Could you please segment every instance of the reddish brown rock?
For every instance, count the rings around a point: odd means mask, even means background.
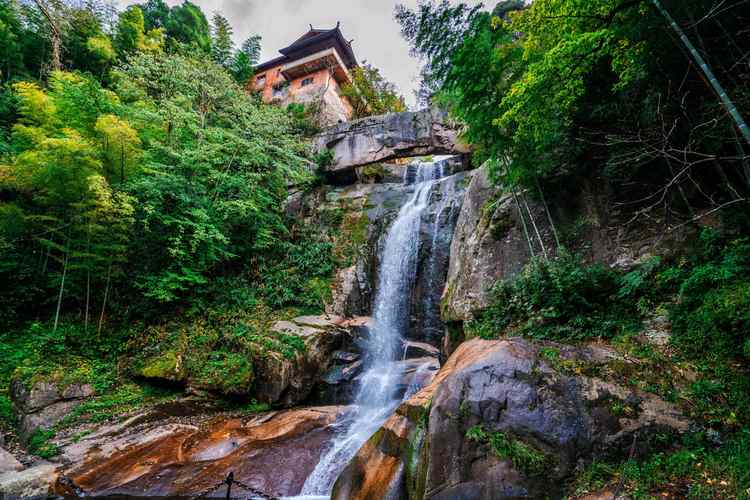
[[[198,426],[175,424],[156,425],[148,430],[139,429],[114,437],[100,436],[87,444],[85,439],[81,445],[88,448],[82,453],[78,452],[82,460],[80,465],[73,464],[64,474],[74,485],[90,495],[169,496],[194,496],[219,483],[231,472],[239,480],[254,488],[276,496],[296,495],[319,459],[320,455],[330,436],[329,426],[341,411],[341,407],[317,407],[271,413],[245,418],[216,418]]]

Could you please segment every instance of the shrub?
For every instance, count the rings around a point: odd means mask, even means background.
[[[39,429],[29,438],[28,448],[29,452],[42,458],[50,458],[56,456],[59,452],[59,447],[50,441],[55,437],[55,429]]]
[[[579,258],[563,250],[557,257],[549,260],[534,259],[515,279],[500,282],[493,288],[491,305],[469,324],[469,330],[484,338],[493,338],[510,328],[514,328],[522,333],[540,338],[580,340],[592,337],[612,337],[633,324],[633,318],[637,316],[631,295],[637,295],[632,283],[625,293],[621,292],[623,286],[617,273],[600,265],[583,265]],[[618,300],[618,293],[624,296]]]
[[[284,243],[279,246],[279,251],[261,261],[260,272],[262,279],[260,286],[260,294],[269,306],[279,309],[296,306],[308,309],[314,313],[322,311],[331,294],[330,288],[334,267],[332,245],[327,242],[305,241],[298,244]]]
[[[704,356],[707,352],[714,356],[750,359],[750,240],[746,238],[736,240],[723,244],[715,231],[706,231],[701,236],[699,247],[692,260],[685,263],[680,267],[669,269],[664,278],[672,283],[679,283],[678,300],[670,313],[673,324],[673,340],[683,351],[692,356]]]

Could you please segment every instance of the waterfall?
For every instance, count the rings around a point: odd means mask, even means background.
[[[339,433],[304,484],[301,496],[329,495],[339,473],[369,437],[373,435],[404,398],[416,391],[419,387],[410,387],[405,395],[396,390],[403,377],[399,363],[403,356],[403,340],[409,324],[412,291],[417,274],[422,217],[444,173],[445,162],[423,162],[410,165],[404,172],[404,184],[414,184],[413,194],[402,207],[386,235],[379,272],[370,333],[365,345],[365,366],[353,405],[353,411],[336,424]],[[438,214],[439,219],[448,203],[445,189],[441,187]],[[437,220],[432,228],[436,233],[440,224]]]

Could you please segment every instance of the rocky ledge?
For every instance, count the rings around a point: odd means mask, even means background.
[[[205,412],[203,407],[196,414],[176,416],[172,410],[184,411],[194,406],[195,402],[181,401],[133,415],[125,421],[92,426],[83,433],[61,437],[58,441],[61,453],[56,464],[42,463],[21,472],[0,474],[0,490],[10,498],[43,497],[51,495],[74,496],[92,496],[167,497],[196,496],[218,484],[232,471],[236,479],[251,487],[275,496],[285,496],[297,494],[318,460],[331,435],[330,426],[345,409],[334,406],[305,408],[251,415]],[[225,487],[216,494],[224,494]]]
[[[407,401],[360,450],[336,481],[333,498],[350,500],[375,498],[404,499],[560,498],[564,479],[569,478],[579,464],[600,457],[625,457],[653,451],[655,435],[684,433],[690,424],[674,407],[653,395],[632,390],[599,378],[595,375],[610,362],[624,362],[616,352],[602,347],[542,347],[521,339],[490,341],[476,339],[462,344],[450,358],[430,384]]]
[[[470,149],[458,139],[460,129],[451,123],[446,112],[434,108],[415,112],[392,113],[346,122],[325,131],[318,136],[315,147],[320,151],[327,149],[333,152],[333,162],[324,170],[332,177],[353,176],[354,170],[365,165],[401,158],[435,154],[458,154],[469,153]]]

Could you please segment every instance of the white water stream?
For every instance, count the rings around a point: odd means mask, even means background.
[[[353,411],[336,423],[336,437],[304,484],[300,498],[328,498],[338,475],[367,439],[371,437],[404,399],[420,388],[410,387],[405,395],[399,395],[397,388],[404,377],[399,362],[403,356],[403,341],[408,325],[411,305],[410,299],[417,272],[422,214],[429,205],[430,195],[444,173],[444,162],[416,164],[413,194],[400,210],[397,217],[388,231],[381,260],[371,328],[364,351],[365,367],[353,405]],[[404,177],[404,183],[411,183],[410,174],[414,173],[413,168],[407,168]],[[441,199],[438,217],[442,214],[444,203]],[[437,232],[439,224],[435,222],[433,231]]]

